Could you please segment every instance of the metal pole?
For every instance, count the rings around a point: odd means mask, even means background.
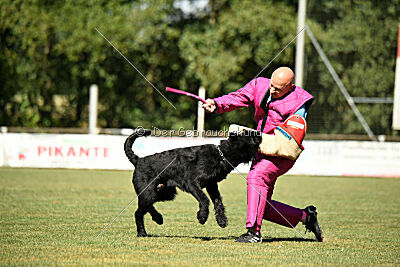
[[[0,166],[3,167],[7,167],[9,166],[7,153],[6,150],[6,142],[7,144],[6,138],[8,130],[9,129],[5,126],[3,126],[1,127],[0,128],[1,133],[0,138],[0,152],[1,154],[0,159],[2,159],[0,162]]]
[[[331,64],[329,60],[322,49],[317,40],[314,36],[307,24],[305,27],[307,33],[319,55],[331,74],[336,83],[344,96],[350,107],[351,107],[357,118],[360,122],[367,133],[371,140],[376,141],[377,141],[377,139],[373,133],[369,126],[355,104],[353,99],[349,94],[347,90]]]
[[[297,32],[300,32],[297,37],[296,44],[296,48],[295,69],[295,84],[298,86],[302,87],[303,81],[304,56],[304,31],[301,30],[304,29],[305,25],[306,15],[306,0],[299,0],[298,9],[298,19]]]
[[[396,62],[395,77],[394,96],[393,109],[392,128],[395,130],[400,130],[400,26],[399,24],[398,39],[397,55]]]
[[[199,134],[199,138],[203,136],[204,129],[204,125],[205,111],[203,107],[202,109],[202,104],[201,106],[199,103],[198,108],[197,130]],[[202,99],[205,99],[205,89],[202,85],[199,89],[198,94]]]
[[[94,84],[90,86],[90,91],[89,110],[89,133],[92,134],[96,134],[98,133],[97,128],[97,116],[98,96],[98,86],[95,84]]]

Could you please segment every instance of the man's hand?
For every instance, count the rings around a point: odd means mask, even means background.
[[[214,100],[210,99],[207,99],[205,104],[203,104],[203,108],[205,109],[207,113],[212,113],[216,110],[216,106]]]

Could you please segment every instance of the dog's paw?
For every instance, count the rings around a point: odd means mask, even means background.
[[[206,211],[198,211],[197,216],[198,220],[200,224],[204,224],[207,221],[209,213],[208,210]]]
[[[216,216],[216,220],[218,224],[221,228],[225,228],[227,226],[228,222],[228,221],[225,215],[219,215],[221,216]]]
[[[162,225],[163,223],[163,216],[160,214],[156,214],[158,215],[152,216],[152,220],[158,224],[158,225]]]
[[[145,232],[138,232],[137,237],[147,237],[147,233]]]

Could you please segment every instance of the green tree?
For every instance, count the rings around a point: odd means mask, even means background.
[[[229,1],[229,5],[223,5],[224,9],[210,14],[217,14],[213,17],[209,16],[203,23],[190,25],[186,27],[179,44],[182,55],[188,64],[185,75],[195,79],[206,88],[208,97],[215,97],[239,89],[256,76],[282,49],[282,44],[287,44],[294,38],[296,31],[296,22],[293,18],[295,14],[295,9],[282,4],[270,5],[261,0],[249,1],[235,1]],[[208,116],[208,128],[218,129],[235,122],[254,127],[253,109],[245,109],[218,116]],[[293,66],[294,46],[289,46],[260,76],[269,76],[274,68],[280,65]]]
[[[165,86],[177,87],[196,93],[201,84],[206,87],[208,97],[214,97],[236,90],[255,77],[296,34],[296,14],[298,1],[257,0],[251,1],[227,0],[210,0],[205,8],[189,14],[182,12],[176,4],[179,0],[146,0],[116,1],[94,0],[87,1],[1,0],[0,5],[0,124],[12,126],[55,127],[87,127],[88,93],[91,84],[98,83],[100,91],[99,123],[101,127],[134,127],[138,126],[176,129],[180,127],[190,128],[195,124],[197,104],[194,100],[164,92]],[[308,1],[308,23],[352,96],[392,96],[398,19],[400,15],[400,1],[325,0],[321,1]],[[309,113],[309,130],[313,132],[334,133],[364,133],[334,82],[308,40],[306,46],[306,71],[304,87],[317,97]],[[361,111],[376,134],[390,134],[391,105],[358,105]],[[206,129],[220,129],[232,122],[254,127],[253,109],[245,109],[218,116],[208,115]],[[269,77],[275,68],[282,65],[294,67],[294,41],[259,76]],[[174,104],[176,110],[126,62],[102,37],[95,29],[101,32]]]
[[[360,1],[346,0],[344,1],[328,1],[310,2],[308,10],[308,17],[313,31],[345,86],[353,97],[393,97],[395,59],[397,43],[398,19],[400,15],[400,1]],[[317,97],[312,109],[318,112],[312,114],[313,123],[310,124],[314,132],[335,133],[352,133],[365,134],[364,130],[347,104],[326,68],[315,54],[314,48],[309,43],[308,47],[306,87],[314,90]],[[392,105],[374,104],[358,104],[358,107],[375,134],[391,134]]]
[[[161,128],[171,127],[175,123],[177,116],[181,116],[180,122],[188,128],[194,120],[193,115],[186,118],[186,114],[195,114],[187,111],[196,108],[184,103],[177,103],[178,109],[176,116],[168,116],[176,111],[102,38],[94,28],[98,28],[113,44],[145,74],[146,78],[162,91],[169,81],[178,81],[183,69],[177,45],[179,14],[173,6],[173,1],[81,1],[54,2],[33,1],[2,1],[0,8],[2,17],[7,19],[1,21],[0,29],[2,44],[0,59],[2,70],[2,80],[6,81],[0,89],[2,94],[1,124],[16,126],[46,126],[81,127],[87,125],[88,89],[92,83],[98,83],[100,90],[100,127],[117,127],[141,125],[149,127],[154,124]]]

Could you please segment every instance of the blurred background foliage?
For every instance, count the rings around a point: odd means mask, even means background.
[[[55,1],[37,0],[0,0],[0,125],[32,127],[87,127],[88,116],[89,88],[91,84],[99,85],[99,127],[118,128],[139,126],[163,129],[193,128],[196,124],[197,103],[189,98],[165,92],[165,85],[197,93],[199,86],[205,86],[207,97],[216,97],[238,89],[252,79],[288,43],[296,36],[298,1],[255,0],[251,1],[229,0],[192,1],[188,0],[124,0],[116,1],[94,0]],[[351,95],[359,97],[393,97],[394,75],[398,25],[400,16],[400,1],[323,0],[307,2],[307,22]],[[316,133],[364,134],[363,130],[310,42],[306,36],[305,74],[303,87],[317,97],[309,113],[309,131]],[[375,134],[399,135],[391,129],[392,104],[357,104]],[[206,115],[206,129],[221,129],[233,122],[254,127],[253,108],[248,108],[221,115]],[[276,67],[284,65],[294,68],[295,46],[295,41],[260,75],[268,78]],[[97,32],[96,27],[175,105],[176,110],[134,70]]]

